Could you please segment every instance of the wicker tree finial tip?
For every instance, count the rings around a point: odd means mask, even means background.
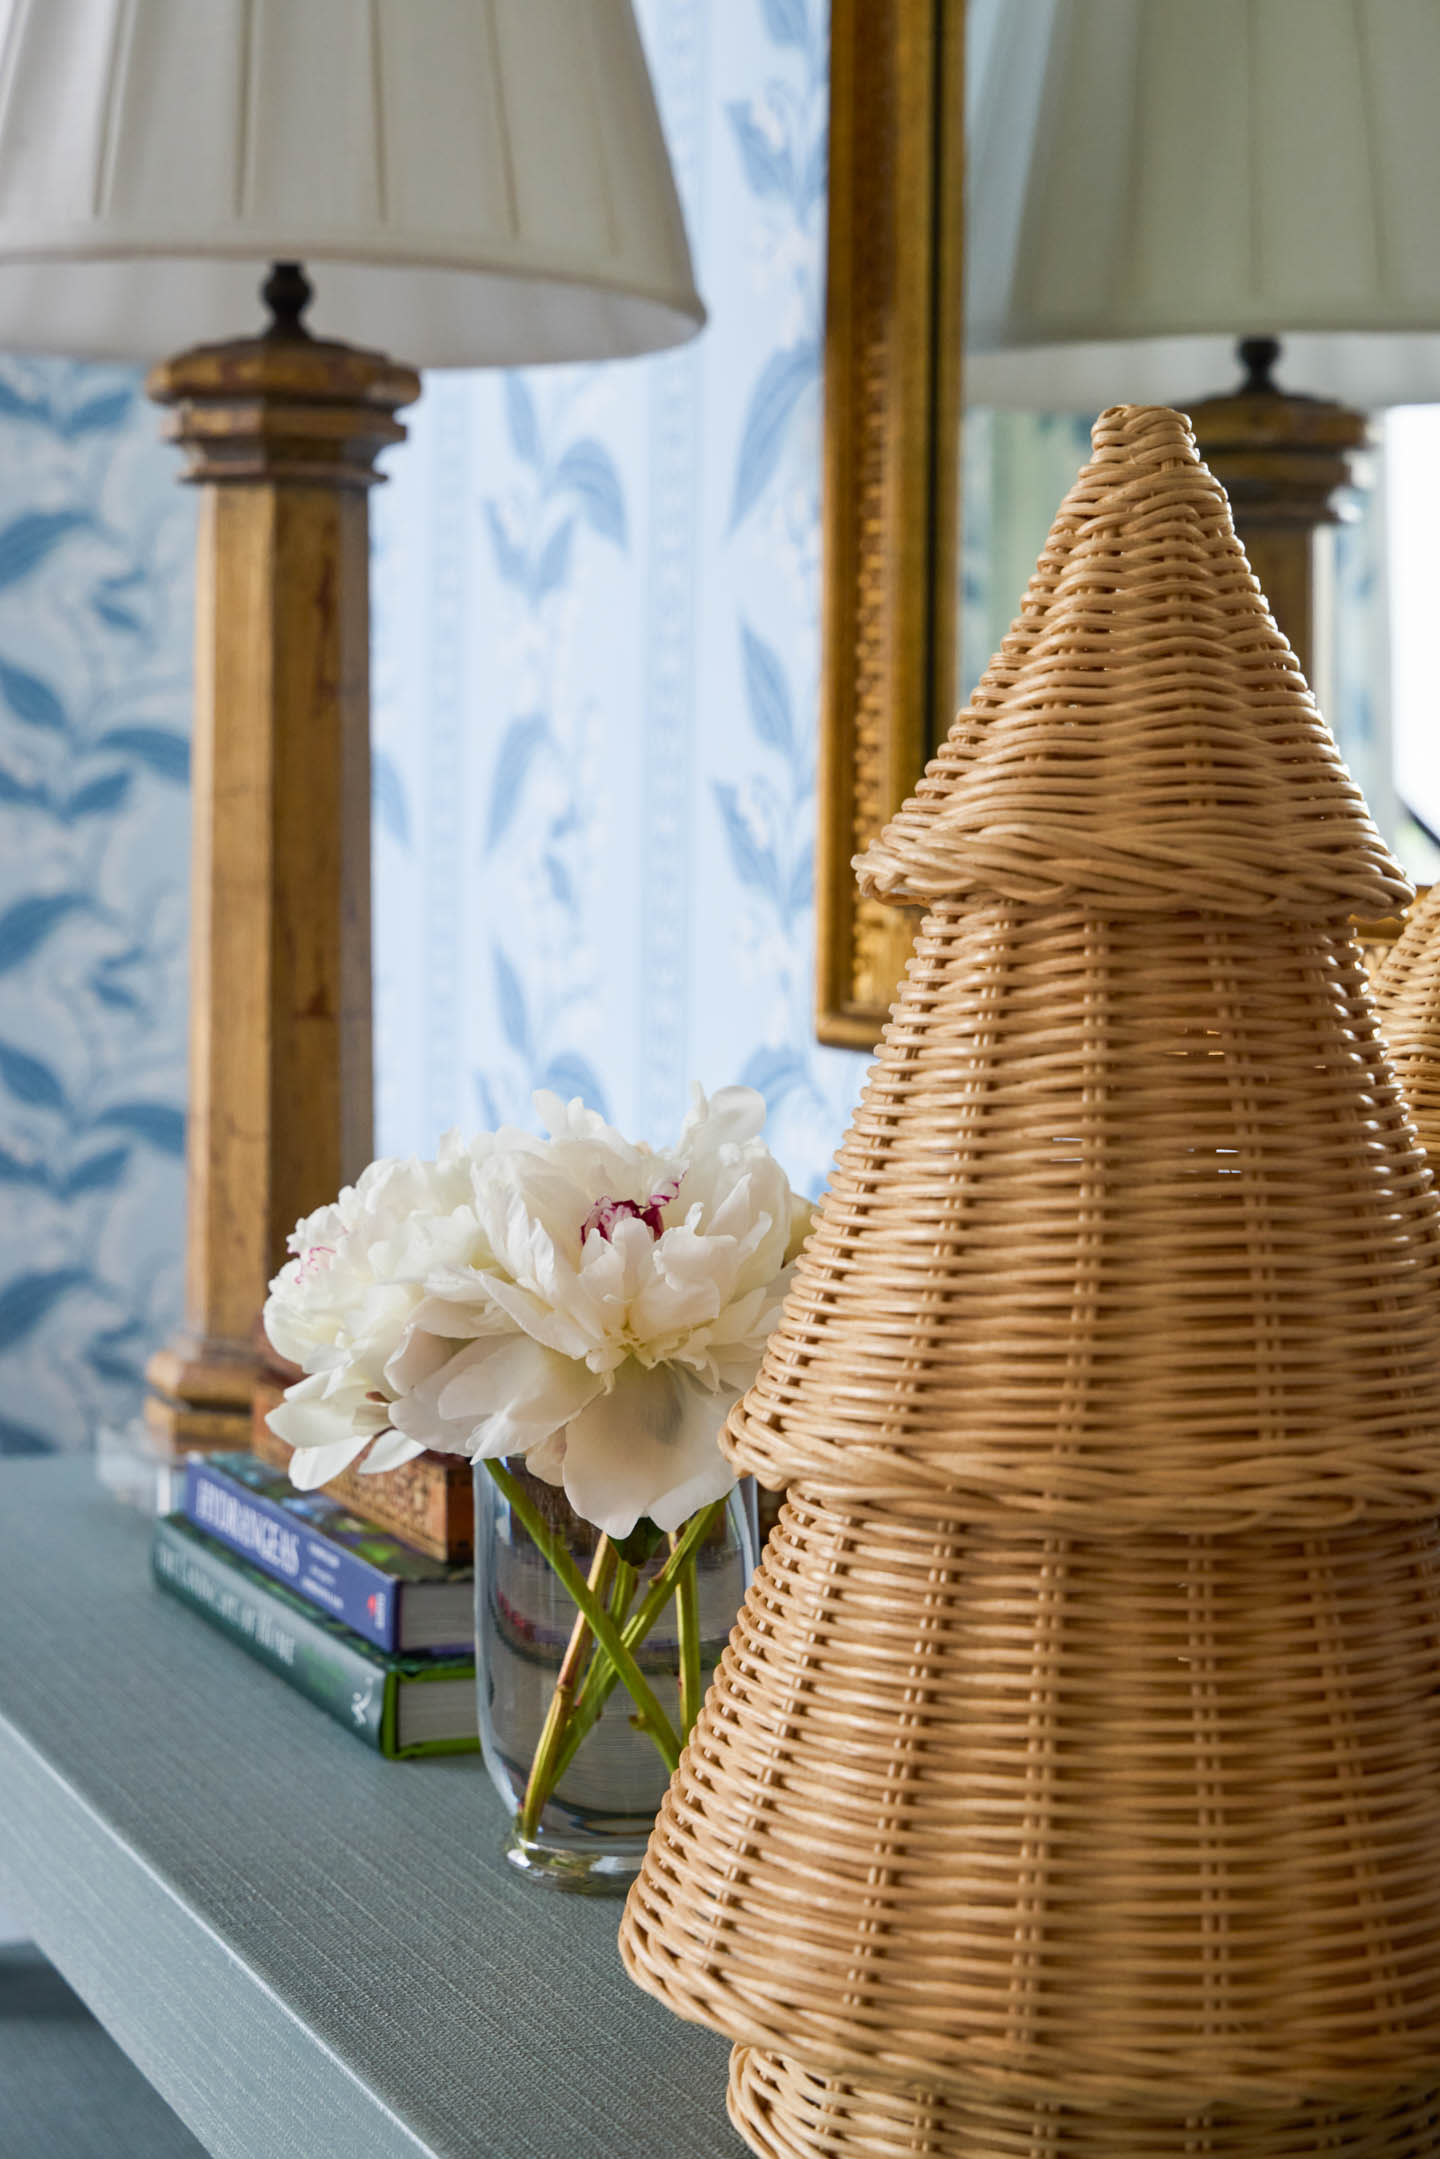
[[[1200,459],[1187,419],[1165,407],[1117,406],[1094,425],[1094,455],[1061,505],[1016,621],[917,789],[855,867],[867,895],[905,905],[952,897],[1077,901],[1110,912],[1187,909],[1312,920],[1383,914],[1406,900],[1411,889],[1374,827],[1236,539],[1224,491]]]
[[[1120,458],[1139,464],[1202,463],[1188,415],[1164,406],[1116,405],[1102,412],[1092,427],[1092,445],[1096,463]]]

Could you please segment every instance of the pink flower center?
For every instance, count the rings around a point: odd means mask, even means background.
[[[303,1281],[325,1271],[324,1262],[335,1257],[334,1248],[326,1246],[315,1246],[307,1249],[302,1256],[299,1269],[299,1278]]]
[[[582,1251],[592,1231],[597,1231],[607,1241],[611,1241],[615,1225],[626,1218],[641,1221],[657,1241],[663,1232],[662,1210],[679,1192],[681,1179],[676,1178],[659,1187],[645,1202],[605,1197],[597,1201],[586,1218],[581,1231]]]

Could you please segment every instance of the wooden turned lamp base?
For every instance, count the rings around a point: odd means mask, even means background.
[[[1237,353],[1247,375],[1236,391],[1191,405],[1190,419],[1202,457],[1229,494],[1235,527],[1276,621],[1294,651],[1307,680],[1319,684],[1322,705],[1328,684],[1328,623],[1317,593],[1316,558],[1318,535],[1346,519],[1342,493],[1352,482],[1351,456],[1366,447],[1370,438],[1367,417],[1336,402],[1285,392],[1272,379],[1282,348],[1277,338],[1257,337],[1241,340]]]
[[[186,452],[186,476],[203,490],[198,534],[185,1318],[181,1332],[149,1362],[146,1421],[175,1451],[246,1444],[256,1374],[253,1325],[296,1219],[332,1199],[372,1156],[368,504],[378,452],[405,437],[395,411],[419,396],[419,375],[379,354],[311,338],[299,320],[310,290],[298,265],[277,265],[264,291],[273,319],[263,336],[191,350],[151,372],[149,394],[172,411],[166,432]]]
[[[1234,392],[1193,405],[1189,415],[1202,456],[1229,494],[1236,529],[1276,620],[1325,710],[1331,697],[1333,623],[1318,558],[1327,529],[1345,521],[1344,491],[1354,483],[1353,457],[1370,445],[1367,416],[1334,401],[1284,392],[1272,379],[1282,348],[1277,338],[1247,338],[1237,348],[1247,377]],[[1351,925],[1372,972],[1403,928],[1403,915]]]

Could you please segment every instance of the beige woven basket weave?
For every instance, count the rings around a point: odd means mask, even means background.
[[[1411,913],[1398,940],[1389,949],[1375,975],[1375,995],[1383,1036],[1422,1142],[1432,1163],[1440,1159],[1440,886],[1431,886]]]
[[[1071,897],[1107,913],[1195,906],[1209,912],[1333,921],[1338,913],[1380,918],[1407,902],[1412,890],[1384,847],[1236,540],[1225,492],[1200,461],[1186,420],[1165,409],[1125,407],[1103,414],[1094,429],[1095,455],[1065,499],[1012,629],[918,788],[857,865],[865,893],[909,904],[972,893],[1039,901]]]
[[[931,912],[757,1382],[730,1418],[732,1459],[771,1486],[796,1478],[928,1509],[941,1491],[978,1520],[1024,1513],[1091,1533],[1152,1524],[1210,1529],[1422,1513],[1440,1497],[1440,1244],[1429,1180],[1378,1039],[1364,969],[1341,924],[1239,924],[1207,916],[1103,918],[1077,907],[942,902]]]
[[[756,2152],[1046,2159],[1440,2153],[1440,1208],[1384,1050],[1347,916],[1380,916],[1407,898],[1236,546],[1225,502],[1178,414],[1121,408],[1096,426],[1096,457],[1065,502],[1016,627],[922,786],[865,859],[869,889],[930,905],[914,960],[759,1377],[729,1422],[731,1459],[791,1493],[659,1818],[622,1924],[621,1952],[638,1982],[737,2043],[731,2114]]]
[[[632,1967],[680,2013],[749,2043],[868,2080],[1136,2109],[1162,2091],[1173,2106],[1260,2106],[1293,2089],[1313,2102],[1389,2093],[1440,2069],[1440,1526],[1431,1520],[1312,1536],[1076,1538],[897,1518],[886,1504],[840,1508],[798,1487],[782,1512],[630,1899],[625,1940]]]
[[[1432,2094],[1416,2093],[1374,2109],[1312,2108],[1297,2112],[1214,2110],[1183,2117],[1153,2113],[1097,2115],[1059,2104],[1017,2105],[936,2092],[912,2093],[865,2089],[850,2079],[828,2078],[754,2049],[736,2048],[732,2057],[729,2114],[753,2150],[771,2159],[917,2159],[917,2155],[944,2155],[944,2159],[1173,2159],[1379,2159],[1419,2159],[1440,2147],[1440,2105]]]

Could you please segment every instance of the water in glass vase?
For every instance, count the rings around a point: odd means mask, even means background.
[[[480,1729],[485,1764],[512,1817],[507,1856],[516,1867],[553,1885],[593,1894],[622,1894],[638,1868],[677,1751],[725,1644],[756,1559],[754,1492],[748,1481],[669,1538],[647,1527],[618,1547],[573,1513],[562,1491],[533,1478],[515,1458],[501,1466],[503,1489],[484,1463],[475,1464],[476,1644]],[[600,1620],[591,1625],[556,1568],[557,1557]],[[629,1679],[619,1678],[608,1643],[627,1661]]]

